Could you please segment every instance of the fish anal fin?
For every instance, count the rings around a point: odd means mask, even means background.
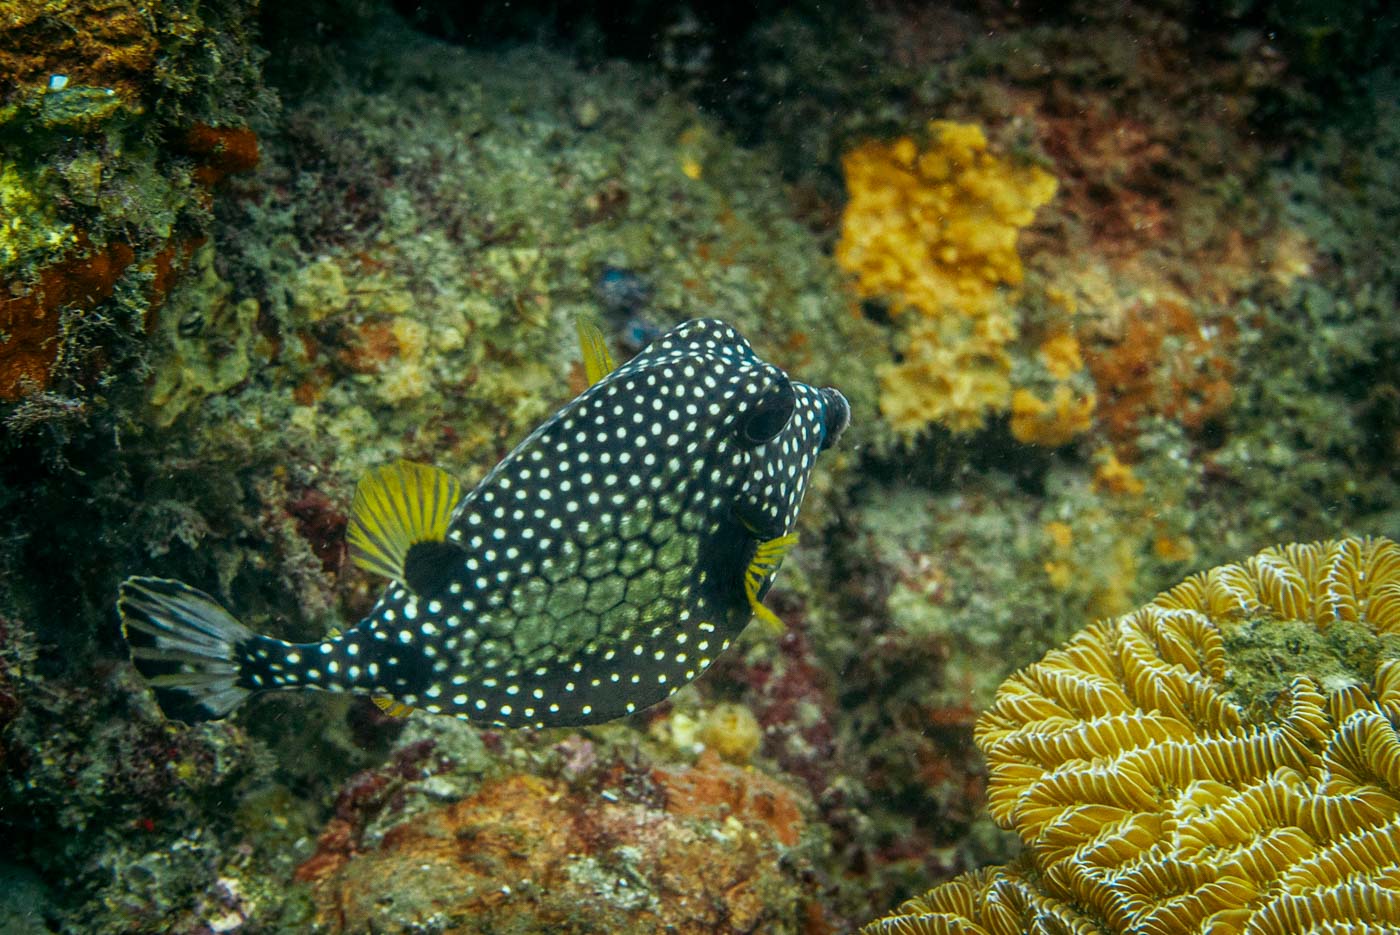
[[[371,700],[387,716],[393,718],[404,718],[413,712],[414,708],[388,696],[373,696]]]
[[[357,485],[347,539],[351,556],[358,566],[387,578],[404,581],[404,565],[415,543],[444,541],[454,510],[464,494],[461,484],[449,474],[434,467],[401,460],[369,472]]]
[[[576,320],[576,329],[588,384],[593,386],[617,368],[615,362],[608,348],[602,332],[596,323],[586,316],[580,315]]]
[[[744,589],[752,612],[772,633],[780,633],[784,628],[782,621],[762,603],[759,593],[764,583],[778,568],[787,553],[797,541],[797,534],[787,534],[760,543],[744,574]]]

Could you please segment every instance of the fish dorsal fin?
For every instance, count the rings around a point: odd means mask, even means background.
[[[352,559],[362,568],[392,579],[406,582],[405,567],[410,549],[417,543],[441,543],[445,539],[453,511],[463,496],[462,485],[449,474],[433,467],[400,460],[369,472],[357,485],[347,539]]]
[[[783,622],[761,602],[759,592],[764,582],[775,572],[785,556],[798,539],[797,534],[787,534],[760,543],[745,572],[744,588],[752,613],[774,633],[783,631]]]
[[[414,708],[388,696],[372,696],[372,701],[383,713],[392,718],[404,718],[413,712]]]
[[[608,348],[601,330],[593,320],[581,314],[576,320],[576,329],[588,384],[591,386],[599,382],[616,368],[616,364]]]

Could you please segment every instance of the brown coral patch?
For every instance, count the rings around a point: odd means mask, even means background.
[[[110,297],[117,281],[134,259],[134,251],[127,245],[116,241],[96,249],[82,237],[79,243],[80,255],[45,269],[33,285],[0,284],[0,327],[7,339],[0,346],[0,399],[12,401],[48,386],[51,369],[58,356],[61,310],[68,306],[88,308]]]
[[[207,188],[211,188],[229,175],[250,171],[258,165],[260,153],[257,137],[251,129],[236,127],[229,128],[213,127],[206,124],[196,124],[184,133],[180,141],[180,148],[196,159],[197,164],[193,173],[194,181]]]
[[[867,932],[967,932],[1219,933],[1382,932],[1400,927],[1400,548],[1385,539],[1349,539],[1266,550],[1248,561],[1194,576],[1134,613],[1093,625],[1002,686],[975,733],[990,767],[989,804],[994,818],[1020,836],[1027,849],[1020,863],[966,876],[905,905]]]
[[[520,774],[492,781],[464,800],[420,815],[389,830],[377,845],[355,851],[349,826],[329,828],[320,852],[303,866],[297,877],[312,883],[318,920],[328,931],[411,931],[431,920],[436,932],[539,931],[666,931],[678,933],[752,932],[769,929],[781,920],[790,927],[802,913],[783,856],[805,827],[798,801],[790,790],[763,775],[724,764],[711,754],[688,768],[651,770],[646,777],[648,795],[635,795],[634,783],[602,791],[576,789],[556,780]]]
[[[329,574],[338,574],[342,567],[346,556],[345,532],[348,524],[348,519],[331,498],[321,491],[307,487],[292,495],[287,504],[287,511],[295,522],[298,532],[307,543],[320,562],[323,570]]]
[[[1235,370],[1233,351],[1237,328],[1228,318],[1204,324],[1182,303],[1164,299],[1149,307],[1140,307],[1129,313],[1119,333],[1107,339],[1085,338],[1087,366],[1099,390],[1097,416],[1115,442],[1130,443],[1136,436],[1140,423],[1151,415],[1161,415],[1196,433],[1225,412],[1233,398],[1232,378]]]
[[[194,252],[207,242],[207,238],[203,236],[185,239],[172,239],[141,268],[148,269],[151,277],[147,287],[147,293],[150,303],[147,312],[145,324],[148,331],[154,328],[156,321],[156,312],[163,303],[171,287],[189,264]]]
[[[1053,158],[1064,189],[1063,211],[1086,222],[1095,251],[1107,256],[1122,257],[1135,254],[1173,234],[1177,225],[1175,200],[1167,182],[1174,154],[1167,141],[1145,121],[1122,115],[1110,100],[1086,94],[1075,94],[1057,85],[1048,90],[1039,115],[1044,149]]]

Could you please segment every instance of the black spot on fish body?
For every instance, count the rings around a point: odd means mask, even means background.
[[[404,562],[404,583],[417,595],[423,598],[439,597],[447,591],[464,559],[462,548],[451,543],[432,541],[423,541],[411,545]]]

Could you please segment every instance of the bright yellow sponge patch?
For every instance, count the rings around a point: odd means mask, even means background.
[[[974,327],[964,328],[952,319],[916,322],[907,334],[901,363],[878,367],[881,389],[880,406],[883,417],[898,431],[912,435],[935,421],[955,431],[969,431],[981,427],[986,412],[1006,409],[1012,393],[1010,381],[1011,360],[1003,347],[1015,334],[1014,326],[1006,315],[997,312],[980,318]]]
[[[1090,427],[1097,399],[1093,393],[1082,396],[1075,395],[1065,383],[1056,385],[1048,401],[1025,389],[1019,389],[1012,395],[1010,428],[1013,436],[1022,443],[1050,447],[1065,445]]]
[[[1039,167],[1013,164],[990,153],[986,137],[980,127],[937,120],[928,127],[932,147],[921,153],[913,140],[906,137],[889,144],[872,141],[847,154],[842,163],[850,196],[835,257],[843,268],[856,276],[857,287],[863,295],[888,297],[898,309],[912,306],[931,318],[949,314],[975,316],[990,312],[998,285],[1019,286],[1023,273],[1016,245],[1020,229],[1030,224],[1036,211],[1054,196],[1058,182]]]
[[[1020,286],[1024,274],[1016,245],[1019,232],[1055,194],[1057,181],[1041,168],[1012,162],[992,154],[981,127],[938,120],[929,125],[929,145],[922,150],[913,139],[865,143],[842,160],[849,196],[835,257],[862,296],[885,298],[897,314],[914,308],[926,322],[909,329],[904,361],[881,369],[881,413],[898,432],[913,433],[936,421],[960,432],[980,427],[986,412],[1005,410],[1011,398],[1010,361],[1002,348],[1017,336],[1016,324],[999,298],[1001,288]]]

